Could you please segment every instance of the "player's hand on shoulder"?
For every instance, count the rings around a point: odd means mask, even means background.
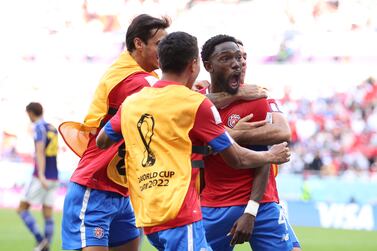
[[[245,242],[248,242],[250,238],[253,231],[255,219],[255,216],[252,215],[247,213],[244,213],[234,224],[229,234],[227,234],[232,236],[232,238],[230,243],[231,247],[237,244],[241,244]]]
[[[245,84],[239,88],[239,90],[237,94],[241,99],[246,100],[253,100],[262,98],[266,98],[268,95],[268,89],[264,87],[256,85],[249,85]]]
[[[284,143],[277,144],[272,146],[269,150],[271,161],[269,162],[276,164],[281,164],[289,161],[290,159],[290,155],[291,155],[289,147],[287,142],[282,142]]]

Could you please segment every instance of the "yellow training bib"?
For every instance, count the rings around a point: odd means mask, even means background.
[[[163,88],[146,88],[128,98],[122,105],[121,121],[122,125],[122,133],[126,143],[126,150],[127,176],[131,201],[135,211],[137,227],[146,227],[159,225],[175,218],[180,210],[190,184],[192,168],[191,164],[192,144],[188,135],[194,124],[197,110],[205,98],[204,96],[180,85],[170,85]]]

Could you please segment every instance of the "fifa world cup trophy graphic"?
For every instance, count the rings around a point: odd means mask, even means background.
[[[148,167],[153,166],[156,160],[155,156],[151,149],[150,148],[151,141],[154,134],[154,128],[155,122],[153,116],[149,114],[143,114],[139,120],[137,124],[139,134],[145,147],[144,153],[144,157],[142,161],[142,166],[144,167]]]

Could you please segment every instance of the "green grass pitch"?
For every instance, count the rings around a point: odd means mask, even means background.
[[[377,251],[377,231],[359,231],[341,230],[314,228],[295,227],[296,233],[301,242],[304,251],[352,251],[356,250],[369,251]],[[8,209],[0,209],[0,250],[4,250],[23,251],[32,250],[34,244],[34,240],[14,210]],[[55,221],[56,223],[55,234],[51,251],[56,251],[61,250],[60,228],[61,220],[61,213],[55,213]],[[152,248],[147,240],[144,239],[142,251],[153,251],[157,249]],[[244,251],[251,250],[249,246],[245,244],[236,246],[235,251]],[[40,223],[41,221],[41,214],[37,211],[32,211]]]

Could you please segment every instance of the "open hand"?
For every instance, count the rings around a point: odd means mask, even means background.
[[[253,114],[249,114],[251,115],[248,115],[243,118],[241,118],[233,128],[235,130],[249,130],[257,128],[263,126],[267,123],[267,120],[258,121],[254,122],[249,122],[253,116]]]

